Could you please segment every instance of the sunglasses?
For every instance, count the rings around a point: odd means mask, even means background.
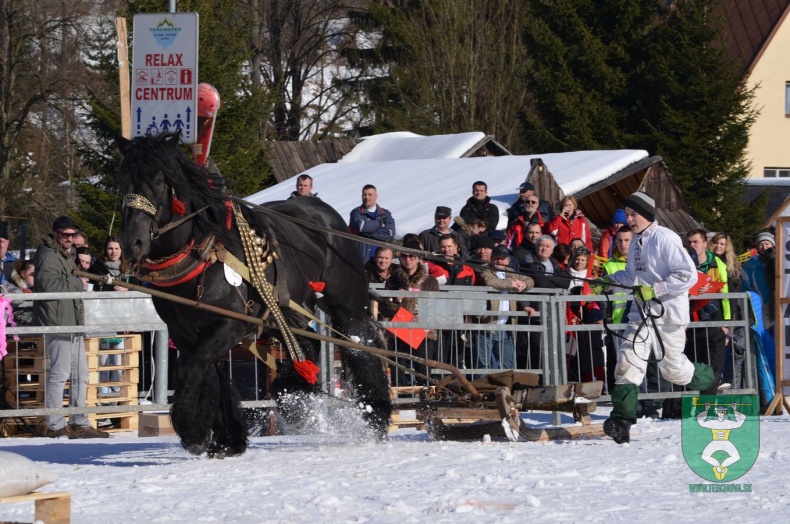
[[[59,235],[66,238],[72,238],[76,236],[77,234],[76,232],[72,233],[68,233],[60,232],[57,234]]]
[[[540,202],[537,200],[526,200],[526,203],[531,204],[537,204]]]
[[[401,254],[400,257],[403,258],[420,258],[416,255],[410,254]]]

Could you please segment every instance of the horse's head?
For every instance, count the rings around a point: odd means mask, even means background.
[[[120,237],[124,254],[133,264],[140,261],[151,253],[153,240],[157,237],[160,229],[172,220],[176,211],[184,211],[177,206],[183,204],[176,194],[177,186],[184,178],[178,158],[179,153],[178,146],[179,138],[176,134],[163,137],[140,137],[130,140],[119,136],[118,145],[122,159],[117,178],[119,188],[123,195],[123,226]]]

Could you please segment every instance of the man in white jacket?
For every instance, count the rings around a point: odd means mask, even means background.
[[[664,378],[673,383],[697,390],[704,394],[715,394],[721,381],[707,364],[693,364],[684,354],[686,327],[690,321],[688,291],[697,283],[697,271],[679,236],[655,221],[655,201],[644,192],[635,192],[625,200],[626,221],[635,235],[629,247],[626,268],[605,278],[619,284],[635,288],[635,296],[628,318],[629,324],[623,335],[625,340],[618,350],[615,374],[615,385],[612,395],[613,410],[604,424],[604,432],[619,444],[630,441],[630,427],[636,420],[638,389],[644,378],[651,348],[660,360],[658,367]],[[655,324],[649,319],[653,315]]]

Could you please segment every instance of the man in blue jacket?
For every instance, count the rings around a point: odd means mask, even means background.
[[[352,210],[350,214],[349,226],[350,232],[361,237],[386,242],[391,242],[396,232],[394,219],[390,212],[377,204],[377,191],[375,186],[368,184],[363,187],[362,194],[362,205]],[[377,246],[360,242],[359,245],[363,263],[371,259],[374,255]]]

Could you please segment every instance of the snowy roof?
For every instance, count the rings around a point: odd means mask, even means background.
[[[648,153],[642,150],[618,150],[614,151],[586,151],[524,156],[510,156],[449,159],[396,160],[381,162],[354,162],[322,164],[305,172],[314,178],[314,192],[347,219],[352,209],[361,204],[361,188],[369,183],[377,187],[379,205],[391,211],[395,219],[398,238],[409,232],[418,233],[434,225],[433,217],[436,206],[450,206],[456,217],[472,193],[472,184],[478,180],[486,181],[489,195],[500,211],[499,229],[506,228],[506,211],[518,196],[518,187],[530,172],[530,159],[541,158],[565,193],[572,194],[603,180],[632,164],[647,157]],[[286,199],[296,187],[292,178],[246,198],[257,205],[264,202]]]
[[[752,186],[790,186],[790,178],[784,177],[773,178],[773,177],[766,178],[758,177],[745,179],[745,184]]]
[[[440,158],[460,158],[474,146],[484,139],[485,135],[481,132],[472,132],[443,135],[423,136],[408,132],[393,132],[368,137],[363,139],[353,150],[342,158],[338,163],[361,162],[378,162],[394,160],[402,160]]]

